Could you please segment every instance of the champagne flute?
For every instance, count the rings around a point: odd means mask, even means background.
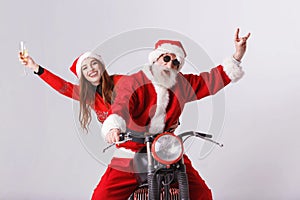
[[[20,47],[19,47],[21,54],[26,58],[24,60],[27,62],[28,51],[25,45],[25,42],[23,41],[20,42]],[[24,76],[27,76],[28,72],[27,74],[26,67],[22,68],[24,69]]]

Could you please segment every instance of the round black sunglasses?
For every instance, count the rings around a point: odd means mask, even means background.
[[[163,58],[164,62],[168,63],[169,62],[171,61],[171,57],[169,55],[165,55]],[[181,66],[180,65],[180,63],[177,59],[173,59],[175,60],[172,60],[172,64],[177,67]]]

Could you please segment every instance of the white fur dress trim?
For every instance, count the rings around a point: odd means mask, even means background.
[[[121,148],[117,148],[114,153],[113,156],[113,157],[122,158],[134,158],[135,154],[135,152],[130,150],[131,149],[127,149],[122,147]]]

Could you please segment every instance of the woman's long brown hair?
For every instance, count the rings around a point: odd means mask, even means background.
[[[81,75],[79,83],[80,91],[80,99],[79,97],[80,103],[79,120],[82,128],[87,131],[88,131],[88,125],[90,124],[91,120],[91,107],[93,108],[95,102],[96,92],[97,86],[92,85],[83,75]],[[101,76],[100,81],[101,86],[102,90],[102,97],[108,109],[113,99],[113,92],[114,86],[113,77],[109,76],[105,68],[104,64],[97,60],[103,68],[104,70]]]

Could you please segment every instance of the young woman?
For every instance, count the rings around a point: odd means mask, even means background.
[[[103,123],[106,118],[114,97],[114,87],[116,83],[123,75],[108,75],[103,61],[100,55],[92,52],[86,52],[75,59],[70,69],[79,79],[79,86],[66,81],[52,73],[50,71],[36,63],[30,55],[23,55],[20,51],[19,56],[20,62],[26,67],[31,69],[44,81],[61,94],[79,101],[80,103],[79,120],[82,128],[87,131],[91,120],[91,110],[92,108],[95,112],[99,121]]]

